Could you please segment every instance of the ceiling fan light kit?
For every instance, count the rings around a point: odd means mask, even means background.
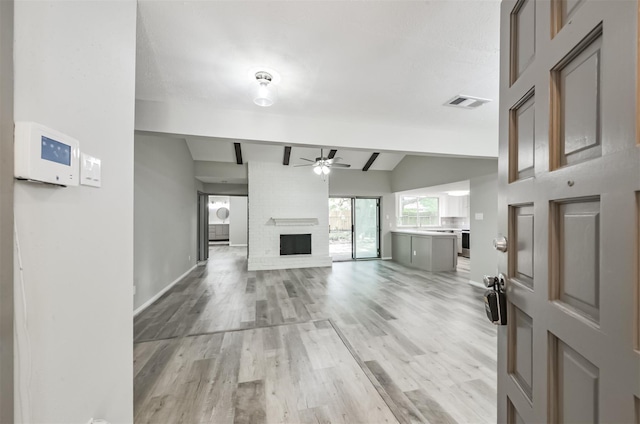
[[[335,167],[348,168],[352,165],[348,164],[337,163],[343,159],[337,157],[333,157],[329,158],[324,156],[322,148],[320,157],[315,158],[315,160],[304,158],[299,158],[311,163],[303,165],[296,165],[296,167],[305,166],[311,166],[315,174],[320,175],[324,181],[327,175],[331,172],[331,167]]]
[[[268,107],[274,104],[277,100],[277,90],[272,81],[273,77],[270,73],[263,71],[258,71],[255,75],[255,84],[252,90],[252,95],[254,103],[259,106]]]
[[[313,169],[316,174],[319,175],[328,175],[330,172],[330,167],[326,165],[322,164],[323,165],[320,164],[316,165],[315,165]]]

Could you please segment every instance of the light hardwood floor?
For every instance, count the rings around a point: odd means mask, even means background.
[[[134,320],[135,423],[351,423],[418,422],[441,423],[487,423],[496,421],[496,328],[485,318],[481,290],[468,285],[468,262],[462,260],[457,273],[431,273],[410,269],[389,261],[343,262],[326,268],[246,272],[246,248],[214,246],[207,266],[198,268]]]

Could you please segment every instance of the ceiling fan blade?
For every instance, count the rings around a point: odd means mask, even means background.
[[[352,166],[350,164],[334,163],[330,166],[333,167],[348,168]]]
[[[310,162],[317,162],[314,160],[312,160],[304,158],[299,158],[302,160],[304,160]]]
[[[336,162],[338,162],[342,160],[343,159],[339,157],[335,157],[331,159],[328,159],[326,162],[330,164],[332,164]]]

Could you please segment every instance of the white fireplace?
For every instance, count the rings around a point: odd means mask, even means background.
[[[328,182],[321,179],[307,167],[299,167],[285,166],[278,163],[248,162],[249,206],[249,240],[248,267],[250,271],[261,270],[332,266],[332,261],[329,252],[328,221]],[[310,234],[311,253],[281,255],[280,235]]]

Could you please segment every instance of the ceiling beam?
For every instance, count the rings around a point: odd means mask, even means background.
[[[288,166],[290,161],[291,150],[291,146],[285,146],[284,151],[283,165]]]
[[[243,163],[242,156],[241,147],[240,143],[234,143],[235,154],[236,158],[236,162],[238,165],[242,165]]]
[[[368,171],[380,153],[378,152],[374,152],[368,160],[362,170],[363,171]]]
[[[337,152],[337,150],[335,149],[331,149],[328,156],[328,159],[333,159],[335,156]]]

